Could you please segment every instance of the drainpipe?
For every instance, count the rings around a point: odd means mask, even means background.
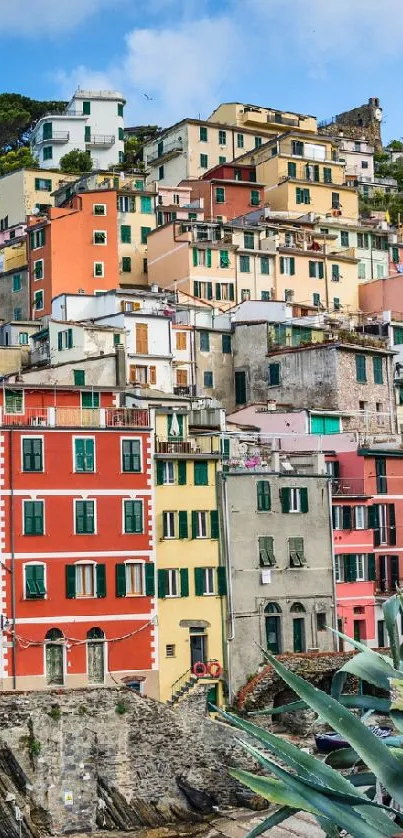
[[[389,397],[389,403],[391,427],[390,430],[391,433],[398,433],[397,422],[395,392],[393,381],[391,384],[390,367],[391,362],[388,356],[386,362],[387,383],[388,387]],[[395,420],[393,423],[393,414],[395,414]],[[395,425],[393,429],[392,423]]]
[[[325,238],[324,239],[324,266],[325,288],[326,308],[328,311],[329,307],[329,296],[328,277],[328,273],[327,250],[327,244]]]
[[[327,479],[328,500],[329,506],[329,525],[331,549],[332,571],[332,585],[334,605],[333,614],[333,628],[337,631],[337,610],[336,587],[335,558],[333,535],[332,516],[332,504],[331,479]],[[338,648],[337,636],[333,635],[333,646],[336,652]]]
[[[16,640],[15,636],[16,624],[16,600],[15,577],[15,553],[14,530],[14,498],[13,475],[13,436],[12,429],[9,430],[9,471],[10,493],[10,541],[11,563],[11,598],[12,620],[12,662],[13,682],[12,687],[15,691],[17,686],[16,677]]]
[[[221,488],[223,535],[222,543],[223,547],[223,556],[227,573],[227,586],[228,592],[227,596],[229,624],[229,632],[226,639],[226,666],[228,673],[228,693],[231,700],[232,693],[231,660],[230,648],[229,644],[235,639],[235,626],[233,606],[233,599],[231,555],[230,549],[228,497],[226,477],[222,472],[221,477]]]

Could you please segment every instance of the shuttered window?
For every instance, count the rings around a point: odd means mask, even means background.
[[[24,535],[44,535],[44,501],[23,501],[24,525]]]
[[[91,500],[92,501],[76,501],[75,506],[75,520],[76,534],[95,534],[95,521],[94,517],[95,513],[95,502]]]
[[[46,592],[44,578],[44,565],[25,565],[25,596],[30,599],[37,598],[45,598]]]
[[[194,463],[194,485],[201,486],[208,486],[208,461],[198,461]]]
[[[271,507],[271,502],[270,485],[268,481],[257,481],[257,511],[270,511]]]
[[[258,538],[259,562],[261,567],[270,567],[275,565],[274,546],[274,540],[272,536],[263,536]]]
[[[122,472],[141,472],[141,444],[140,440],[134,440],[122,440]]]
[[[383,384],[383,367],[382,358],[378,356],[373,356],[373,375],[375,384]]]
[[[95,444],[94,439],[87,437],[83,437],[74,439],[74,470],[77,472],[94,472],[94,452]]]
[[[23,439],[22,444],[22,450],[23,472],[43,472],[43,440],[40,438],[32,437],[28,437]]]
[[[127,534],[139,534],[143,532],[143,502],[135,500],[124,500],[124,532]]]
[[[293,537],[288,539],[289,552],[290,562],[290,566],[296,568],[301,567],[306,564],[306,560],[304,554],[304,539],[301,537]]]
[[[148,324],[136,324],[136,354],[148,354]]]

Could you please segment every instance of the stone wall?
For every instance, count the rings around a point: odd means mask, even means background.
[[[379,107],[379,100],[375,98],[371,98],[368,103],[337,115],[330,124],[318,127],[319,133],[330,135],[343,136],[347,138],[359,140],[363,138],[378,150],[382,149],[381,128],[381,121],[375,118],[375,114]]]
[[[51,833],[60,835],[99,828],[129,829],[144,826],[160,826],[180,820],[193,820],[194,815],[177,783],[179,777],[193,788],[212,797],[219,807],[237,802],[237,785],[228,775],[227,766],[255,767],[248,755],[236,744],[231,729],[221,723],[191,712],[169,710],[165,705],[139,696],[128,689],[99,689],[8,694],[0,696],[0,749],[10,749],[15,764],[4,770],[0,759],[0,821],[2,808],[7,812],[15,805],[5,799],[11,789],[24,816],[23,837]],[[0,838],[11,838],[18,830],[2,832],[0,822]],[[19,774],[28,778],[28,791],[24,779],[18,783]],[[44,831],[35,831],[38,818]]]

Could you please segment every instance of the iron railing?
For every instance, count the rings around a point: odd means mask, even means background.
[[[107,146],[115,144],[115,135],[91,135],[88,139],[84,140],[86,145],[97,146]]]
[[[364,485],[364,478],[348,477],[344,477],[342,478],[338,477],[332,479],[331,483],[332,493],[333,496],[362,496],[365,494]]]
[[[0,407],[0,425],[6,426],[61,427],[99,427],[104,428],[119,427],[134,428],[149,427],[149,414],[147,409],[127,408],[91,408],[61,407],[25,408],[20,412],[8,412]]]
[[[192,668],[190,668],[177,679],[171,686],[171,697],[173,698],[178,695],[181,691],[189,682],[204,681],[217,681],[218,679],[223,677],[222,672],[219,677],[211,675],[207,670],[206,675],[194,675]],[[206,668],[210,664],[218,664],[218,660],[210,660],[206,662]]]
[[[194,436],[183,439],[175,439],[156,437],[155,444],[155,450],[156,454],[164,454],[175,455],[179,454],[188,455],[220,455],[219,439],[207,435],[205,436]]]

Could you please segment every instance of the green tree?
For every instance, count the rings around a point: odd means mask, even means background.
[[[388,144],[387,149],[393,151],[403,151],[403,141],[401,140],[393,140]]]
[[[60,112],[64,110],[67,102],[57,101],[40,101],[15,93],[1,93],[0,98],[0,154],[28,145],[31,131],[37,121],[48,112]]]
[[[21,147],[17,149],[9,151],[4,154],[0,154],[0,176],[4,175],[16,170],[23,168],[38,168],[38,161],[32,154],[28,147]]]
[[[74,149],[62,157],[60,161],[60,170],[67,173],[80,173],[91,172],[93,165],[90,152],[77,149]]]

